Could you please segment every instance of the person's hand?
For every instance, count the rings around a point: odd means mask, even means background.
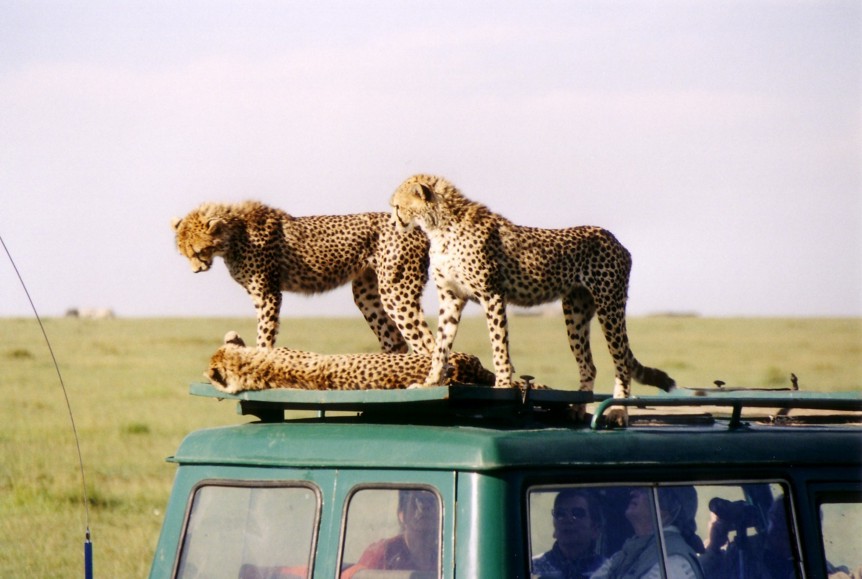
[[[719,518],[713,513],[710,513],[709,533],[708,542],[706,546],[707,550],[714,552],[718,551],[728,543],[728,535],[733,526],[728,522]]]

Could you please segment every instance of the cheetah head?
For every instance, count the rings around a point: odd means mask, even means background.
[[[393,209],[393,216],[400,230],[408,230],[415,226],[426,231],[435,228],[438,224],[437,206],[439,201],[438,195],[434,192],[434,178],[424,175],[415,175],[402,183],[390,198],[390,205]]]
[[[176,242],[179,252],[189,260],[192,270],[196,273],[206,271],[211,268],[214,258],[218,255],[222,255],[227,241],[226,222],[222,219],[217,217],[213,218],[204,217],[197,209],[181,219],[175,218],[172,223],[176,237]]]
[[[229,392],[234,392],[238,391],[238,387],[229,378],[230,375],[229,368],[233,366],[230,358],[230,351],[235,349],[235,347],[244,347],[245,344],[241,337],[234,331],[229,331],[224,338],[224,343],[214,354],[211,358],[208,370],[204,374],[217,388]]]

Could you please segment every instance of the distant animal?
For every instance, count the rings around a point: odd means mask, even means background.
[[[320,390],[401,389],[422,380],[427,374],[431,364],[430,355],[411,353],[394,354],[380,353],[327,355],[284,348],[265,348],[247,347],[236,332],[228,332],[221,347],[211,357],[209,369],[204,374],[219,389],[229,393],[277,388]],[[475,356],[455,352],[450,356],[448,370],[441,383],[460,383],[493,386],[494,374],[485,368]]]
[[[614,397],[629,397],[631,379],[666,390],[674,388],[675,382],[663,371],[643,366],[633,355],[627,336],[625,314],[631,259],[630,254],[609,231],[598,227],[586,226],[555,230],[518,226],[484,206],[465,198],[455,186],[443,178],[429,175],[416,175],[402,182],[390,199],[393,214],[404,231],[419,227],[430,239],[430,262],[440,301],[440,316],[432,365],[424,385],[439,385],[466,301],[472,299],[478,301],[485,311],[493,352],[497,388],[512,385],[513,366],[510,362],[506,305],[534,306],[561,298],[570,347],[579,365],[581,391],[593,391],[596,374],[589,343],[590,321],[597,314],[615,365]],[[623,411],[614,413],[613,420],[621,423],[628,418]]]
[[[109,319],[114,319],[116,316],[112,308],[71,308],[66,311],[65,315],[66,317],[86,319],[102,320]]]
[[[222,257],[232,277],[250,293],[257,313],[257,346],[275,347],[283,291],[311,294],[325,292],[351,282],[355,302],[386,352],[408,352],[408,344],[416,353],[430,353],[433,348],[433,335],[426,324],[420,301],[428,276],[428,241],[420,231],[407,235],[399,234],[390,215],[383,213],[325,216],[295,217],[255,201],[234,204],[204,203],[183,218],[173,220],[177,246],[181,254],[187,257],[194,272],[208,271],[217,255]]]

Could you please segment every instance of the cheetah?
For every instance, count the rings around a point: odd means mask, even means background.
[[[385,213],[371,213],[348,215],[295,217],[253,200],[236,204],[204,203],[183,218],[172,221],[179,253],[187,257],[194,273],[208,271],[217,255],[222,257],[233,279],[243,286],[252,298],[257,314],[257,346],[271,348],[275,346],[283,291],[311,294],[329,291],[350,282],[355,302],[386,352],[405,353],[410,346],[416,353],[430,353],[433,348],[433,335],[426,323],[421,306],[421,297],[428,278],[428,241],[421,232],[407,235],[399,234],[390,215]]]
[[[631,351],[626,330],[625,311],[631,260],[630,254],[609,231],[592,225],[556,230],[518,226],[480,204],[469,200],[452,184],[443,178],[429,175],[415,175],[402,183],[391,197],[390,203],[401,230],[408,232],[416,228],[425,232],[430,240],[430,263],[440,302],[440,315],[431,369],[424,385],[439,384],[467,299],[477,300],[484,309],[493,350],[493,359],[497,388],[511,386],[513,369],[509,356],[506,305],[535,306],[561,298],[570,347],[578,361],[581,391],[592,391],[596,375],[589,342],[590,321],[597,314],[615,365],[614,397],[629,397],[631,379],[669,391],[676,384],[665,372],[640,365]],[[612,417],[618,422],[626,419],[624,411]]]
[[[413,353],[395,354],[380,353],[327,355],[284,348],[248,348],[236,332],[231,331],[225,336],[224,343],[212,356],[209,368],[204,374],[218,389],[228,393],[276,388],[319,390],[402,389],[425,378],[430,368],[431,362],[430,355]],[[493,373],[486,369],[475,356],[454,352],[449,359],[450,365],[444,383],[461,383],[492,387],[495,378]]]

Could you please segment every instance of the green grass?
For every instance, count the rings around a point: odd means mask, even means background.
[[[253,319],[177,319],[105,320],[47,319],[45,324],[64,376],[79,433],[84,460],[97,575],[107,577],[146,577],[176,467],[165,462],[187,432],[199,428],[248,420],[235,414],[233,403],[194,399],[187,394],[189,382],[200,381],[210,356],[227,330],[237,330],[247,341],[254,342]],[[68,577],[82,574],[85,519],[79,468],[68,413],[54,368],[36,322],[28,319],[0,319],[0,554],[0,577]],[[683,386],[709,386],[717,378],[732,386],[775,386],[788,384],[791,371],[798,376],[802,390],[862,390],[862,319],[714,319],[659,317],[629,319],[629,332],[635,353],[643,363],[666,370]],[[577,365],[567,346],[561,317],[512,317],[510,337],[517,374],[533,374],[539,382],[562,388],[577,388]],[[296,348],[329,353],[377,351],[376,340],[359,316],[347,319],[285,319],[278,343]],[[490,348],[482,319],[465,317],[455,348],[475,353],[490,367]],[[594,324],[593,349],[599,372],[597,392],[611,393],[613,383],[612,367],[601,336]],[[635,394],[655,393],[651,388],[635,385]]]

